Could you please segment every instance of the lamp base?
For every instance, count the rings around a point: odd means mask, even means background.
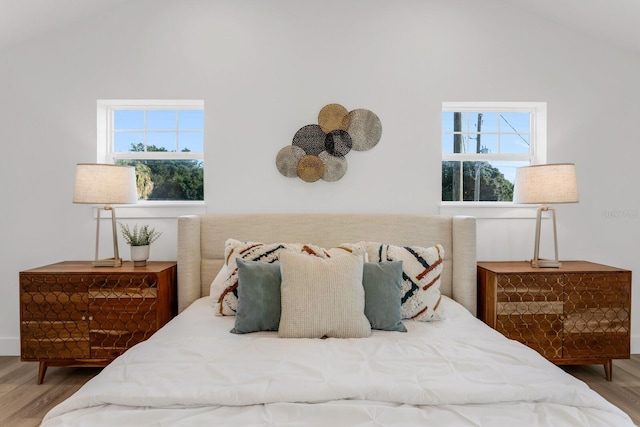
[[[119,256],[118,244],[116,228],[116,216],[115,209],[111,206],[107,205],[98,209],[97,213],[96,238],[95,259],[92,263],[92,267],[120,267],[122,264],[122,260]],[[102,210],[111,211],[112,235],[113,239],[114,257],[105,259],[99,259],[99,244],[100,230],[101,212]]]
[[[543,205],[538,208],[536,218],[536,230],[535,237],[534,256],[530,263],[533,268],[557,268],[561,267],[561,263],[558,259],[557,231],[556,222],[555,209]],[[555,259],[539,259],[540,237],[542,213],[544,211],[549,211],[551,214],[553,229],[553,239],[555,254]]]
[[[92,261],[92,266],[95,267],[118,267],[122,266],[122,259],[120,258],[110,258],[108,259],[103,259]]]
[[[530,261],[533,268],[558,268],[562,266],[561,262],[557,260],[543,259],[534,259]]]

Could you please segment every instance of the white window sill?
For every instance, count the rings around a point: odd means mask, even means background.
[[[204,215],[206,212],[206,206],[205,202],[176,202],[166,201],[150,202],[140,202],[134,205],[113,205],[116,210],[116,215],[118,219],[133,218],[176,218],[185,215]],[[93,217],[97,218],[97,207],[93,207]],[[109,213],[105,216],[109,217]]]
[[[537,214],[538,205],[527,205],[515,204],[508,202],[445,202],[440,205],[439,210],[440,215],[452,216],[457,215],[464,215],[487,219],[504,219],[531,218],[535,219]],[[547,217],[547,213],[543,212],[543,217]]]

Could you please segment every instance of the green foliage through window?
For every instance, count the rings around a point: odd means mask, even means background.
[[[488,162],[474,162],[442,161],[442,201],[512,201],[514,184],[506,179],[505,180],[504,174],[498,169],[494,167]],[[460,190],[460,175],[462,178],[462,195],[459,194]]]
[[[164,160],[146,159],[124,160],[116,160],[116,164],[135,166],[138,195],[139,200],[161,201],[166,200],[195,200],[200,201],[204,200],[203,175],[203,160],[176,160],[170,159]],[[131,144],[130,152],[144,152],[145,148],[143,143]],[[167,152],[165,148],[150,145],[146,147],[146,152]],[[182,152],[190,152],[187,148]]]

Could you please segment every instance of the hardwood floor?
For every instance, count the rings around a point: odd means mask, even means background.
[[[32,427],[39,426],[42,419],[47,412],[56,405],[66,399],[100,371],[100,368],[70,368],[48,367],[43,385],[37,385],[38,363],[30,362],[21,362],[18,356],[1,356],[0,361],[0,426],[23,427]]]
[[[606,381],[604,374],[604,369],[602,365],[594,365],[562,366],[564,370],[585,382],[595,391],[601,395],[606,399],[628,414],[636,425],[640,426],[640,354],[634,354],[627,360],[613,360],[613,376],[612,381]]]
[[[0,426],[23,427],[34,427],[39,425],[41,420],[49,410],[72,394],[99,372],[101,368],[65,368],[49,367],[43,385],[36,385],[38,363],[22,362],[18,356],[0,356]],[[633,355],[630,360],[614,360],[613,381],[607,382],[604,376],[604,370],[601,365],[563,366],[564,370],[589,384],[591,388],[624,411],[640,426],[640,355]]]

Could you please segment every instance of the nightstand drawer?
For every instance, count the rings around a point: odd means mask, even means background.
[[[21,338],[21,355],[24,360],[63,359],[69,358],[72,359],[84,359],[90,357],[90,346],[88,334],[86,338],[73,338],[35,339],[27,337]]]

